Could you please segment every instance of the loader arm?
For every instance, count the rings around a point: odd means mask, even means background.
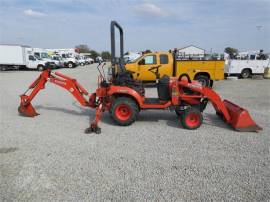
[[[37,115],[38,115],[31,103],[31,102],[34,98],[39,92],[41,90],[45,88],[45,84],[49,81],[49,82],[61,87],[65,89],[71,93],[74,97],[82,106],[86,106],[93,107],[89,102],[84,96],[89,96],[89,93],[74,79],[70,77],[64,75],[58,72],[52,73],[50,69],[47,69],[42,72],[36,80],[32,83],[24,94],[20,95],[21,101],[21,103],[18,109],[20,113],[26,116],[33,117]]]
[[[246,131],[253,132],[251,131],[257,132],[263,129],[255,123],[252,119],[247,110],[227,100],[222,100],[220,96],[212,89],[207,87],[203,87],[199,82],[194,81],[190,83],[185,81],[179,81],[180,88],[181,87],[185,87],[190,89],[194,92],[198,92],[198,95],[179,95],[181,96],[183,100],[192,98],[193,97],[199,97],[208,99],[211,102],[217,113],[224,121],[230,125],[235,129],[239,131]]]

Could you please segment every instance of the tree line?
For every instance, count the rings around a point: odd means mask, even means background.
[[[74,47],[77,49],[79,49],[80,53],[89,53],[91,54],[91,58],[94,59],[95,59],[100,56],[101,57],[105,60],[109,60],[111,59],[111,55],[109,51],[103,51],[100,53],[94,50],[89,48],[89,46],[84,44],[81,44]]]

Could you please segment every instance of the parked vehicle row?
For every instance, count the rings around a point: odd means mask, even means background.
[[[0,66],[1,70],[16,69],[28,68],[31,69],[36,69],[40,71],[50,66],[51,64],[50,62],[37,58],[31,50],[30,50],[28,46],[10,45],[0,45]]]
[[[264,55],[262,49],[261,51],[243,52],[236,56],[235,58],[225,57],[225,61],[222,59],[214,59],[194,60],[196,59],[183,60],[178,57],[176,53],[168,52],[158,52],[143,54],[130,54],[125,57],[126,68],[132,72],[135,79],[146,81],[154,81],[156,78],[148,70],[154,66],[160,65],[160,75],[173,75],[179,77],[185,76],[191,80],[197,80],[208,86],[212,86],[214,80],[220,80],[228,76],[237,76],[243,78],[248,78],[255,74],[259,74],[263,75],[266,67],[270,67],[270,60]],[[95,58],[95,62],[88,53],[81,54],[75,49],[52,49],[32,48],[28,46],[0,44],[0,70],[19,69],[34,69],[41,71],[47,68],[55,69],[56,68],[74,68],[78,66],[82,66],[96,62],[100,63],[104,60],[100,57]]]
[[[47,49],[37,48],[32,48],[28,46],[4,44],[0,44],[0,70],[5,71],[3,70],[18,69],[35,69],[41,71],[47,68],[55,69],[58,68],[63,68],[65,67],[70,68],[74,68],[79,65],[85,65],[94,63],[94,60],[88,56],[77,53],[71,49],[66,49],[64,52],[63,50],[58,52],[56,51],[52,52]]]

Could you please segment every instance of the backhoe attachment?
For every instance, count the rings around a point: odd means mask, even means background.
[[[40,90],[44,89],[47,82],[48,81],[68,90],[75,98],[80,104],[84,106],[95,107],[93,103],[91,103],[95,101],[94,100],[90,101],[85,98],[84,96],[89,96],[89,93],[74,79],[64,75],[58,72],[52,73],[50,69],[48,69],[43,71],[37,79],[32,83],[24,94],[20,95],[21,101],[18,110],[20,114],[29,117],[33,117],[39,115],[34,108],[31,103],[31,102],[38,93]],[[91,95],[90,98],[92,97]]]

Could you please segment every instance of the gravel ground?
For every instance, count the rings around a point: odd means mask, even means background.
[[[265,129],[259,133],[236,132],[216,117],[211,105],[208,106],[204,114],[204,124],[198,129],[194,131],[185,130],[179,125],[175,114],[167,110],[161,111],[150,110],[141,113],[138,121],[129,127],[121,127],[114,124],[106,112],[99,123],[103,133],[99,135],[94,134],[88,135],[84,134],[84,130],[94,116],[94,110],[81,107],[68,92],[48,83],[45,90],[41,91],[32,103],[41,115],[34,118],[19,117],[17,110],[19,103],[19,95],[23,93],[27,86],[40,74],[34,71],[9,71],[0,73],[0,94],[1,98],[0,105],[1,121],[0,139],[0,201],[246,201],[270,201],[269,141],[270,127],[270,103],[269,80],[252,80],[222,81],[216,82],[214,87],[222,96],[248,109],[255,121]],[[93,65],[71,69],[62,69],[61,72],[74,77],[91,92],[96,89],[97,71]],[[147,88],[147,95],[153,95],[157,90],[153,88]]]

